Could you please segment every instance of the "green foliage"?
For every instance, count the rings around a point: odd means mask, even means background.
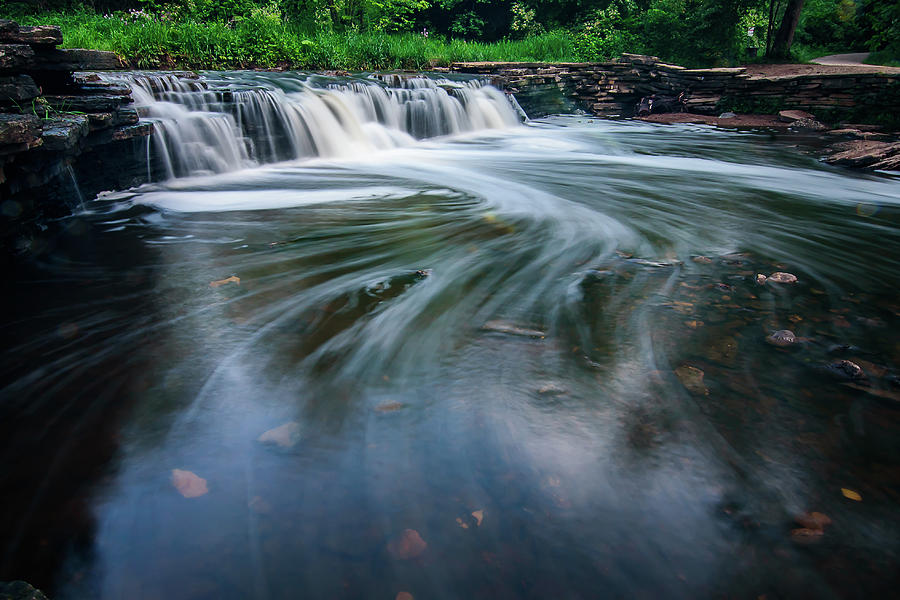
[[[595,12],[592,20],[585,23],[575,36],[575,43],[576,53],[579,59],[585,61],[598,61],[609,60],[618,56],[627,51],[634,51],[637,46],[637,37],[633,31],[634,23],[628,18],[637,10],[633,0],[618,0],[605,8]]]

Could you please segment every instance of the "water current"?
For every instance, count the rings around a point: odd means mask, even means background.
[[[868,598],[895,594],[900,562],[900,338],[900,229],[900,179],[828,168],[772,135],[563,115],[523,123],[515,99],[477,80],[209,72],[201,76],[128,74],[143,116],[157,124],[147,157],[160,180],[134,189],[101,194],[26,246],[5,277],[11,294],[0,379],[2,449],[0,579],[27,579],[62,599],[239,598],[483,598]],[[782,347],[766,341],[776,330],[792,330],[795,342]],[[757,280],[776,272],[794,274],[795,284]]]

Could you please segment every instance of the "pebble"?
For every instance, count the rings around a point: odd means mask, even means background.
[[[797,343],[797,339],[794,333],[789,330],[777,330],[765,338],[768,343],[780,348],[791,347]]]
[[[842,379],[853,381],[863,381],[867,379],[865,373],[861,367],[852,361],[846,360],[839,360],[831,363],[827,366],[827,370],[834,375]]]
[[[767,280],[775,283],[784,284],[793,284],[797,282],[798,278],[794,275],[790,273],[782,272],[775,272],[770,275]]]

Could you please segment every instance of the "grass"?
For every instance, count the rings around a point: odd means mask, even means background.
[[[426,69],[462,61],[517,61],[540,62],[575,61],[575,53],[570,34],[562,30],[518,40],[506,40],[488,44],[455,39],[448,40],[411,33],[396,34],[376,33],[311,33],[296,25],[263,15],[249,18],[230,27],[220,23],[174,22],[145,17],[129,21],[122,14],[106,16],[88,12],[48,13],[17,18],[24,25],[59,24],[64,36],[64,47],[113,51],[137,68],[223,69],[264,68],[359,70]]]
[[[880,51],[876,52],[872,52],[864,62],[866,64],[896,67],[900,67],[900,57],[889,51]]]

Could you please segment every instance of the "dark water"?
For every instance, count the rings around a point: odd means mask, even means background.
[[[2,578],[27,578],[62,598],[394,598],[402,590],[423,598],[868,598],[895,594],[900,553],[900,412],[898,310],[900,180],[831,169],[759,134],[555,117],[516,127],[478,131],[343,157],[289,162],[176,180],[93,200],[78,214],[54,224],[9,269],[2,369]],[[821,536],[792,536],[798,513],[824,512],[832,521]],[[173,468],[205,478],[207,494],[185,499],[173,484]],[[866,380],[842,379],[826,366],[845,358],[863,367]],[[790,350],[768,345],[765,336],[789,328],[801,340]],[[756,273],[795,273],[796,285],[756,284]],[[289,423],[283,446],[257,441],[263,432]],[[417,554],[396,540],[414,529],[428,546]]]

